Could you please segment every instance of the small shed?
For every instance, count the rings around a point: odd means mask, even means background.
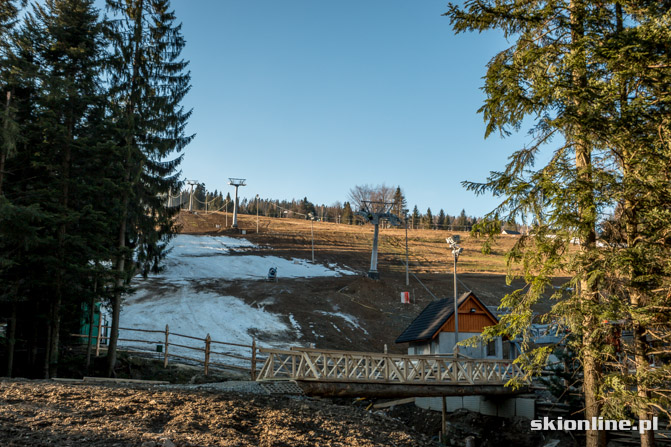
[[[417,355],[440,354],[452,354],[455,343],[454,320],[454,298],[448,298],[430,302],[397,339],[395,343],[409,343],[408,354]],[[459,342],[481,334],[485,327],[495,325],[499,320],[477,297],[471,290],[461,295],[458,299]],[[474,358],[515,358],[515,351],[508,342],[504,343],[500,336],[483,346],[469,347],[460,347],[459,352],[464,355]]]

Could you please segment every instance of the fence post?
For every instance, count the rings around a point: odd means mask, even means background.
[[[168,342],[169,334],[169,326],[170,325],[166,324],[165,331],[164,353],[164,368],[168,368],[168,358],[169,340]]]
[[[100,352],[100,348],[102,333],[102,321],[103,319],[101,314],[99,314],[98,331],[96,339],[96,352],[95,357],[99,357]]]
[[[251,380],[254,381],[256,380],[256,343],[255,338],[253,338],[252,345],[251,367]]]
[[[205,376],[207,376],[209,371],[209,365],[210,351],[211,339],[210,334],[207,334],[207,336],[205,340],[205,353],[204,372]]]

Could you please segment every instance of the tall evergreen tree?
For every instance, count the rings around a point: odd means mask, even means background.
[[[343,205],[342,218],[341,222],[350,225],[353,223],[353,212],[350,204],[347,200]]]
[[[6,191],[8,199],[33,217],[25,229],[31,240],[23,238],[24,246],[14,246],[12,251],[17,255],[13,267],[3,273],[15,279],[15,292],[31,300],[34,310],[46,315],[44,374],[48,378],[56,375],[58,366],[62,316],[70,317],[64,309],[76,307],[87,291],[91,260],[99,260],[95,252],[105,245],[104,209],[91,198],[101,184],[98,177],[103,165],[94,147],[104,142],[103,98],[98,77],[103,60],[102,28],[92,1],[82,0],[48,0],[42,5],[35,5],[16,37],[12,56],[14,68],[10,83],[15,96],[22,137],[16,156],[7,166],[13,175]],[[36,272],[25,276],[27,267]],[[22,211],[12,215],[20,219]]]
[[[16,142],[18,129],[18,125],[13,118],[14,112],[14,108],[12,98],[10,53],[12,50],[10,42],[12,41],[11,34],[17,22],[17,17],[21,6],[25,6],[26,1],[20,1],[8,0],[0,3],[0,92],[2,92],[3,105],[0,116],[0,196],[2,196],[2,190],[4,178],[6,161],[7,157],[12,155],[16,148]]]
[[[468,218],[464,209],[463,208],[459,215],[454,219],[453,224],[456,228],[456,229],[460,231],[464,231],[468,223]]]
[[[422,227],[425,229],[432,229],[434,226],[434,218],[430,208],[430,206],[427,210],[426,214],[423,216],[422,221]]]
[[[417,205],[415,205],[413,209],[413,211],[411,215],[411,225],[412,229],[418,228],[420,224],[421,220],[421,216],[418,209]]]
[[[446,216],[443,209],[441,209],[438,216],[437,221],[437,228],[442,230],[446,229]]]
[[[638,75],[668,67],[668,47],[668,2],[591,2],[571,0],[544,2],[468,2],[465,7],[451,5],[448,13],[456,31],[500,29],[513,40],[512,46],[496,55],[489,64],[484,89],[488,97],[482,109],[487,124],[487,134],[497,131],[505,135],[521,127],[525,118],[534,120],[532,144],[513,154],[505,170],[493,173],[485,184],[465,183],[469,188],[479,193],[490,191],[505,198],[500,207],[488,217],[499,223],[519,215],[523,220],[531,218],[537,223],[530,237],[522,237],[511,252],[509,260],[522,260],[530,287],[507,296],[501,303],[514,311],[502,318],[497,333],[523,334],[530,323],[530,308],[550,285],[552,275],[568,271],[574,275],[564,290],[570,296],[554,306],[549,317],[569,328],[577,337],[574,348],[583,367],[586,418],[600,417],[604,379],[603,366],[610,349],[602,321],[623,310],[623,295],[606,293],[609,270],[604,268],[604,252],[596,245],[596,229],[602,210],[615,206],[614,199],[624,184],[612,167],[619,165],[621,148],[612,137],[625,135],[632,118],[618,123],[611,118],[628,109],[625,104],[636,104],[641,96],[627,92],[627,85],[641,85]],[[551,160],[540,168],[534,167],[535,155],[556,136],[561,137]],[[652,48],[667,61],[641,64],[641,56]],[[604,441],[603,432],[589,431],[587,435],[588,446],[595,447]],[[646,137],[634,132],[627,135],[633,147],[640,148]],[[644,158],[635,162],[652,168],[660,159]],[[543,359],[549,350],[540,350],[527,359]],[[643,302],[632,302],[632,315],[637,315]],[[568,250],[572,240],[580,241],[579,250]],[[656,102],[669,96],[658,89]],[[652,116],[669,116],[651,107]],[[491,230],[498,227],[487,222],[481,228]],[[648,79],[666,77],[656,71]],[[643,445],[650,445],[650,439],[642,439]],[[645,399],[646,390],[641,390],[640,398]],[[626,54],[637,55],[627,60]],[[651,38],[659,43],[651,46]],[[646,352],[643,345],[637,352]]]
[[[107,0],[107,8],[113,14],[108,31],[114,50],[109,71],[111,78],[114,113],[118,123],[118,148],[124,172],[120,182],[123,186],[118,217],[117,254],[115,264],[117,275],[117,288],[112,305],[112,325],[108,355],[108,375],[114,374],[122,291],[138,269],[144,274],[157,269],[165,251],[167,240],[174,231],[172,217],[175,211],[165,208],[158,195],[180,188],[177,169],[182,157],[171,158],[193,139],[184,133],[186,122],[191,112],[185,111],[180,104],[190,87],[190,74],[186,71],[187,63],[179,57],[185,43],[168,0]]]
[[[403,217],[403,210],[407,208],[407,201],[399,185],[397,187],[394,193],[393,200],[392,212],[399,217]]]

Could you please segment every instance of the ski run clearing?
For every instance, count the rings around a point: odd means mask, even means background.
[[[144,329],[164,331],[167,323],[171,334],[176,333],[204,339],[208,333],[212,340],[247,345],[251,344],[253,333],[261,332],[263,336],[258,343],[262,346],[287,348],[287,343],[282,341],[289,334],[295,334],[302,330],[291,314],[287,316],[271,313],[258,305],[252,306],[233,296],[200,287],[203,283],[214,282],[220,284],[229,281],[266,281],[270,267],[277,268],[278,280],[300,278],[331,277],[357,274],[352,270],[334,265],[313,264],[304,259],[286,259],[275,256],[263,256],[248,254],[249,250],[256,250],[257,246],[245,239],[222,236],[177,235],[171,243],[171,250],[164,262],[165,269],[159,274],[150,276],[146,279],[136,278],[133,284],[135,291],[127,297],[122,308],[120,323],[121,328]],[[145,340],[150,343],[120,341],[120,345],[145,350],[155,349],[152,343],[161,344],[164,338],[162,334],[120,330],[120,339]],[[204,349],[204,342],[187,338],[170,336],[170,353],[182,356],[200,358],[204,356],[202,352],[171,345],[175,343]],[[211,350],[249,358],[251,351],[246,348],[213,344]],[[334,319],[352,326],[358,326],[357,318],[346,314],[333,314]],[[229,357],[217,357],[212,361],[248,366],[248,362]]]

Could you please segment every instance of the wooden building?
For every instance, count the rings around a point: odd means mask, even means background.
[[[455,343],[454,322],[454,298],[432,301],[424,309],[396,340],[396,343],[409,343],[408,354],[424,355],[435,354],[452,354]],[[449,396],[444,398],[446,411],[452,412],[462,408],[488,415],[504,417],[523,416],[531,419],[535,418],[535,403],[533,398],[523,398],[517,397],[492,399],[488,396],[477,395],[475,396]],[[473,292],[469,291],[461,295],[458,299],[459,342],[481,334],[485,327],[498,323],[496,315],[481,302]],[[474,347],[459,347],[459,353],[470,358],[490,359],[514,359],[518,354],[515,344],[498,337],[488,343]],[[441,411],[443,407],[443,397],[416,397],[415,404],[421,408]]]
[[[424,355],[429,354],[452,354],[455,343],[454,322],[454,301],[452,297],[431,302],[424,309],[396,340],[396,343],[409,343],[408,354]],[[458,297],[458,310],[459,342],[481,334],[485,327],[492,326],[498,322],[497,318],[477,297],[473,292],[469,291]],[[484,358],[513,359],[516,355],[514,347],[508,342],[504,342],[500,336],[484,345],[479,345],[475,347],[460,347],[459,352],[466,356],[474,358]]]

